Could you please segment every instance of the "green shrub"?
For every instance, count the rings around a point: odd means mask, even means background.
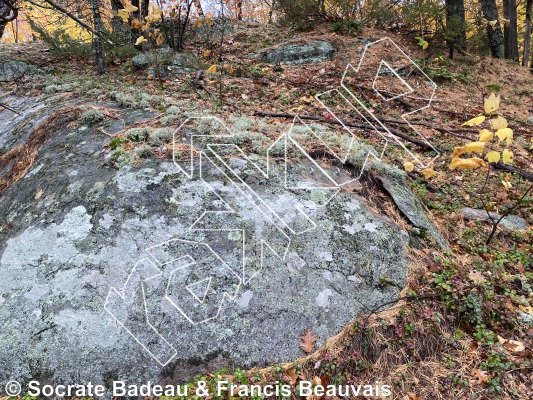
[[[343,20],[332,23],[331,27],[334,32],[340,33],[352,36],[354,36],[361,32],[363,27],[363,21],[353,20]]]

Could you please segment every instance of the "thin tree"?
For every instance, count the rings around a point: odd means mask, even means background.
[[[193,0],[193,2],[197,11],[199,16],[204,16],[204,13],[200,0]]]
[[[465,13],[464,0],[445,0],[446,16],[446,34],[449,51],[449,55],[450,59],[453,59],[454,49],[458,48],[462,50],[466,50],[466,30]]]
[[[491,54],[494,58],[504,58],[505,54],[503,34],[500,25],[497,5],[495,0],[480,0],[482,13],[487,21],[486,29],[488,37]]]
[[[94,35],[93,41],[94,45],[97,69],[98,74],[100,75],[104,74],[105,70],[103,48],[102,40],[103,24],[101,15],[100,10],[100,0],[91,0],[91,10],[93,15],[93,19],[94,29],[97,33],[97,35]]]
[[[524,42],[523,47],[523,51],[522,66],[526,68],[528,63],[529,57],[530,46],[531,40],[531,15],[533,3],[533,0],[527,0],[526,6],[525,25]]]
[[[504,26],[504,36],[505,58],[513,60],[518,61],[519,57],[518,48],[517,17],[517,7],[516,0],[503,0],[503,8],[504,18],[507,20]]]

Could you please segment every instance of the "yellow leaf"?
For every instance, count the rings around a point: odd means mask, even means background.
[[[511,143],[513,135],[513,131],[509,128],[501,128],[503,129],[498,129],[496,132],[497,137],[498,135],[499,141],[500,143],[504,141],[505,140],[507,145],[509,145]]]
[[[422,42],[422,49],[424,50],[428,48],[429,44],[427,41],[423,41],[425,42]]]
[[[153,78],[153,74],[149,74],[147,77],[147,80],[152,80]]]
[[[131,27],[134,29],[139,29],[143,28],[145,24],[141,21],[139,19],[135,18],[130,23]]]
[[[473,152],[482,153],[484,150],[485,142],[479,141],[481,142],[472,142],[468,143],[464,146],[455,148],[452,154],[452,158],[454,158],[458,157],[463,154]]]
[[[498,20],[493,20],[488,22],[489,24],[492,28],[496,28],[495,27],[498,22]]]
[[[153,11],[152,13],[154,16],[159,18],[161,16],[162,12],[161,8],[159,6],[155,5],[153,7]]]
[[[198,18],[193,25],[195,27],[200,27],[202,25],[202,21],[201,18]]]
[[[230,74],[234,72],[233,66],[229,64],[225,64],[224,67],[225,70]]]
[[[502,154],[502,162],[506,164],[511,164],[513,161],[513,153],[507,149],[505,149]]]
[[[142,28],[142,31],[146,31],[150,26],[150,20],[147,20],[147,21]]]
[[[311,97],[306,97],[304,96],[299,99],[299,100],[307,104],[309,104],[313,102],[313,98]]]
[[[499,162],[500,158],[500,153],[496,151],[489,151],[486,155],[487,160],[489,163],[494,162]]]
[[[125,2],[124,5],[124,9],[129,13],[133,12],[138,10],[138,7],[133,6],[131,3]]]
[[[211,15],[210,17],[209,15],[205,17],[205,21],[206,25],[211,25],[212,20]]]
[[[485,164],[483,160],[479,158],[475,157],[466,159],[458,158],[453,158],[451,164],[450,162],[449,168],[450,170],[459,169],[476,169],[484,166]]]
[[[127,10],[125,9],[121,9],[117,11],[117,15],[122,19],[124,23],[128,23],[129,19],[129,14]]]
[[[162,34],[160,34],[156,37],[155,41],[157,46],[161,46],[164,42],[164,38]]]
[[[484,99],[484,106],[485,114],[491,114],[496,111],[498,110],[500,102],[500,95],[496,96],[493,92],[489,97]]]
[[[203,53],[203,57],[207,57],[211,54],[211,50],[204,50]]]
[[[427,168],[421,171],[421,172],[426,180],[430,180],[429,179],[437,174],[432,168]]]
[[[205,72],[209,74],[215,74],[217,71],[217,65],[213,65],[209,67]]]
[[[484,117],[486,116],[479,116],[463,123],[462,126],[469,126],[478,125],[484,122],[486,118]]]
[[[147,42],[147,39],[143,36],[139,36],[141,37],[138,37],[135,43],[135,46],[137,46],[143,43],[143,42]]]
[[[508,124],[506,119],[504,117],[498,116],[499,117],[495,118],[489,120],[489,124],[490,124],[492,129],[495,130],[503,128],[507,128]]]
[[[506,181],[501,181],[501,182],[507,192],[510,188],[512,188],[512,184],[510,182]]]
[[[479,141],[482,142],[489,142],[494,139],[493,138],[494,136],[492,132],[486,129],[483,129],[479,131]]]
[[[414,164],[411,162],[405,162],[404,165],[404,170],[408,172],[412,172],[414,169]]]

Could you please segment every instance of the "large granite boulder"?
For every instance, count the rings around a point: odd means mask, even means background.
[[[260,58],[262,62],[274,64],[299,64],[323,62],[331,60],[335,54],[337,50],[330,42],[319,40],[313,40],[311,41],[302,43],[296,42],[290,42],[282,44],[266,50],[261,54]]]
[[[405,285],[408,260],[405,255],[409,235],[385,217],[373,212],[357,194],[331,186],[310,158],[303,157],[297,162],[285,162],[285,158],[252,155],[233,147],[205,148],[193,162],[151,159],[139,165],[116,168],[106,162],[106,147],[110,139],[94,128],[69,124],[57,131],[41,147],[27,174],[8,188],[0,198],[0,387],[10,380],[72,383],[86,381],[109,384],[114,379],[125,379],[131,383],[143,383],[149,379],[174,384],[223,366],[258,367],[292,360],[302,355],[298,342],[299,335],[308,327],[318,336],[318,346],[337,333],[356,316],[394,298]],[[0,112],[0,121],[11,120],[12,124],[0,124],[0,155],[28,140],[32,127],[47,116],[43,99],[27,99],[18,103],[21,117],[6,110]],[[136,110],[118,110],[125,122],[135,122]],[[178,131],[176,141],[189,140],[195,131]],[[351,175],[336,169],[336,179],[349,180]],[[7,169],[0,167],[0,180]]]
[[[26,63],[21,61],[5,60],[0,59],[0,82],[9,82],[14,81],[21,78],[30,70],[30,66]]]

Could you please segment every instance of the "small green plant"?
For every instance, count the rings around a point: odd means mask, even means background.
[[[355,36],[362,31],[363,27],[363,21],[355,20],[343,20],[332,23],[331,26],[332,30],[335,32],[351,36]]]

